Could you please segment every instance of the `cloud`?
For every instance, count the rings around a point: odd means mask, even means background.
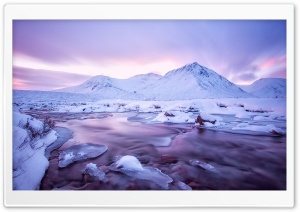
[[[88,75],[96,75],[99,71],[109,75],[111,72],[116,77],[117,73],[127,77],[128,73],[132,76],[140,73],[157,64],[173,64],[162,68],[162,70],[150,70],[162,74],[168,71],[165,67],[175,68],[196,61],[200,64],[212,69],[231,80],[250,71],[265,71],[262,67],[270,66],[263,76],[272,76],[274,63],[271,59],[286,54],[286,22],[281,20],[162,20],[15,20],[13,24],[13,52],[15,59],[19,55],[25,55],[35,61],[34,67],[18,63],[14,65],[30,68],[53,70],[58,70],[68,72],[80,73],[82,67],[89,67]],[[260,62],[270,60],[265,66]],[[264,74],[255,72],[258,77]]]
[[[88,75],[83,75],[56,71],[44,70],[40,70],[18,67],[13,67],[13,89],[18,90],[52,90],[70,86],[77,85],[85,81],[92,77]]]

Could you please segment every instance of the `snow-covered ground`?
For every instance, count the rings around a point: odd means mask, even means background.
[[[18,91],[14,91],[14,107],[24,110],[67,113],[89,113],[104,112],[109,113],[130,112],[135,111],[139,113],[152,113],[156,114],[145,118],[144,123],[187,123],[194,124],[199,114],[204,121],[202,127],[208,127],[212,129],[231,131],[236,133],[248,131],[262,132],[276,134],[285,134],[286,110],[286,98],[228,98],[206,99],[179,100],[169,101],[150,101],[136,100],[114,99],[98,100],[92,96],[86,96],[82,98],[81,94],[50,92]],[[250,125],[239,125],[243,123]],[[36,96],[38,98],[31,98]]]
[[[40,181],[42,180],[43,176],[49,165],[49,161],[45,156],[45,148],[55,141],[57,137],[56,132],[52,130],[44,123],[31,117],[31,116],[22,114],[17,111],[13,113],[13,190],[34,190],[39,188]]]

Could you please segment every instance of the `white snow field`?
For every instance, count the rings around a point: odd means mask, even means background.
[[[32,116],[25,115],[18,112],[14,112],[13,115],[13,190],[35,190],[39,188],[40,181],[42,180],[43,176],[49,165],[49,162],[45,156],[45,148],[55,141],[57,137],[55,131],[51,130],[48,131],[44,123],[31,117]]]
[[[91,99],[85,102],[80,98],[78,99],[74,98],[74,94],[68,93],[63,93],[67,101],[53,101],[54,97],[48,98],[57,94],[62,95],[62,93],[55,92],[46,92],[46,95],[41,95],[36,102],[32,98],[34,91],[14,91],[14,105],[21,110],[35,110],[49,112],[76,113],[86,113],[107,112],[111,113],[120,112],[130,112],[134,111],[138,113],[153,113],[156,115],[145,118],[144,123],[185,123],[194,124],[198,115],[207,120],[215,121],[213,125],[211,122],[205,122],[203,127],[238,132],[238,130],[270,133],[273,129],[269,127],[263,127],[272,124],[276,124],[273,126],[281,128],[280,134],[285,134],[285,127],[276,126],[280,122],[285,122],[286,118],[286,98],[226,98],[204,99],[179,100],[167,101],[153,101],[131,100],[114,99],[100,100],[95,100]],[[247,122],[251,127],[242,127],[236,126],[242,122]],[[228,115],[234,118],[229,121],[223,118]]]

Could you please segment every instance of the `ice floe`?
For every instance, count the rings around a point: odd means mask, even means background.
[[[158,185],[164,189],[168,189],[169,188],[169,184],[173,181],[169,176],[161,172],[159,169],[151,167],[143,167],[139,160],[135,157],[130,155],[126,155],[126,156],[119,157],[110,167],[111,170],[121,172],[129,176],[134,178],[152,181],[154,183]]]
[[[59,157],[59,161],[58,166],[62,168],[67,166],[72,163],[78,161],[82,161],[90,158],[94,158],[99,156],[106,152],[108,148],[106,146],[97,144],[85,143],[83,144],[75,145],[68,148],[60,152]]]

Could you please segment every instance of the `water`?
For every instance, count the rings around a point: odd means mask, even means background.
[[[147,117],[154,114],[145,114],[138,116],[134,113],[116,113],[109,114],[36,114],[40,117],[50,115],[56,120],[57,126],[68,128],[73,131],[73,137],[58,149],[53,151],[49,158],[50,165],[41,183],[40,190],[50,190],[55,189],[70,190],[158,190],[163,189],[156,184],[148,180],[136,179],[119,172],[112,171],[108,167],[115,162],[117,156],[133,155],[141,162],[143,166],[156,168],[173,179],[168,189],[175,190],[182,190],[179,186],[181,181],[195,190],[286,190],[286,136],[277,137],[271,136],[248,135],[194,128],[192,125],[176,124],[149,124],[141,123],[141,117]],[[106,145],[109,149],[104,154],[96,158],[72,164],[64,168],[58,168],[58,156],[60,151],[78,143],[92,143]],[[106,182],[87,180],[81,171],[87,164],[93,162],[106,173]]]

